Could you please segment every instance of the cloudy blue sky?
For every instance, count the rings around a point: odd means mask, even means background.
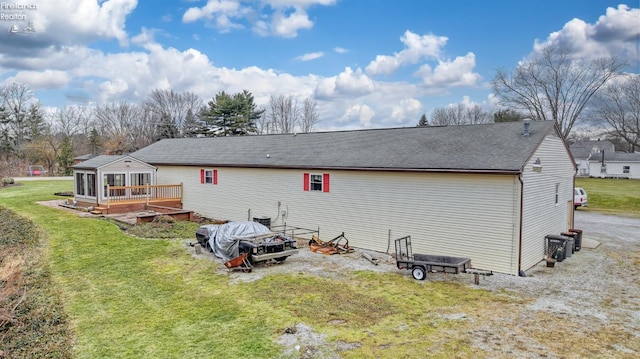
[[[640,73],[640,5],[637,0],[627,2],[600,0],[543,0],[529,1],[507,0],[262,0],[258,1],[214,0],[2,0],[0,12],[0,83],[21,82],[31,88],[44,106],[88,105],[113,101],[142,102],[154,88],[193,92],[207,101],[220,91],[235,93],[246,89],[253,93],[258,104],[264,106],[272,95],[293,96],[301,100],[310,97],[316,100],[320,119],[316,129],[321,130],[414,126],[423,113],[429,114],[435,108],[461,102],[490,109],[496,104],[489,85],[496,68],[511,69],[541,46],[551,41],[571,42],[575,57],[617,56],[628,63],[627,71]]]

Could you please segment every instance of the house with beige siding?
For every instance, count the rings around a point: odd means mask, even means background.
[[[210,218],[240,220],[268,217],[272,223],[319,229],[323,239],[330,239],[344,233],[352,246],[383,252],[393,251],[393,239],[411,235],[414,253],[420,253],[471,258],[473,267],[516,275],[543,260],[546,234],[558,234],[573,227],[573,191],[576,166],[566,144],[554,122],[536,121],[460,126],[396,128],[292,134],[209,138],[164,139],[130,155],[155,167],[157,184],[183,184],[183,206]]]

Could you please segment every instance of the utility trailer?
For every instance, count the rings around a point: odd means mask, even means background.
[[[469,273],[475,275],[475,283],[479,285],[479,275],[485,276],[494,274],[492,272],[471,268],[471,258],[455,257],[438,255],[416,254],[412,253],[411,237],[407,236],[395,240],[396,260],[398,269],[405,269],[410,270],[414,279],[419,280],[425,280],[427,273],[445,273],[450,274]]]

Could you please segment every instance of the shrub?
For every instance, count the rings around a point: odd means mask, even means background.
[[[10,185],[15,183],[14,179],[9,177],[4,177],[6,178],[2,178],[2,185],[5,186]]]

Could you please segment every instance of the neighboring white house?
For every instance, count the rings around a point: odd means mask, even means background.
[[[213,219],[244,220],[267,216],[273,223],[312,228],[319,227],[321,238],[327,240],[344,233],[352,246],[384,252],[394,250],[393,239],[411,235],[414,253],[437,254],[471,258],[473,267],[516,275],[543,260],[545,235],[559,233],[573,227],[573,195],[575,163],[554,122],[536,121],[525,127],[522,122],[480,125],[400,128],[294,134],[161,140],[130,155],[156,167],[158,184],[183,183],[184,207]]]
[[[625,178],[640,179],[640,153],[635,153],[617,152],[613,143],[606,140],[580,140],[571,145],[570,149],[573,156],[578,165],[578,176],[596,177],[605,178]]]

